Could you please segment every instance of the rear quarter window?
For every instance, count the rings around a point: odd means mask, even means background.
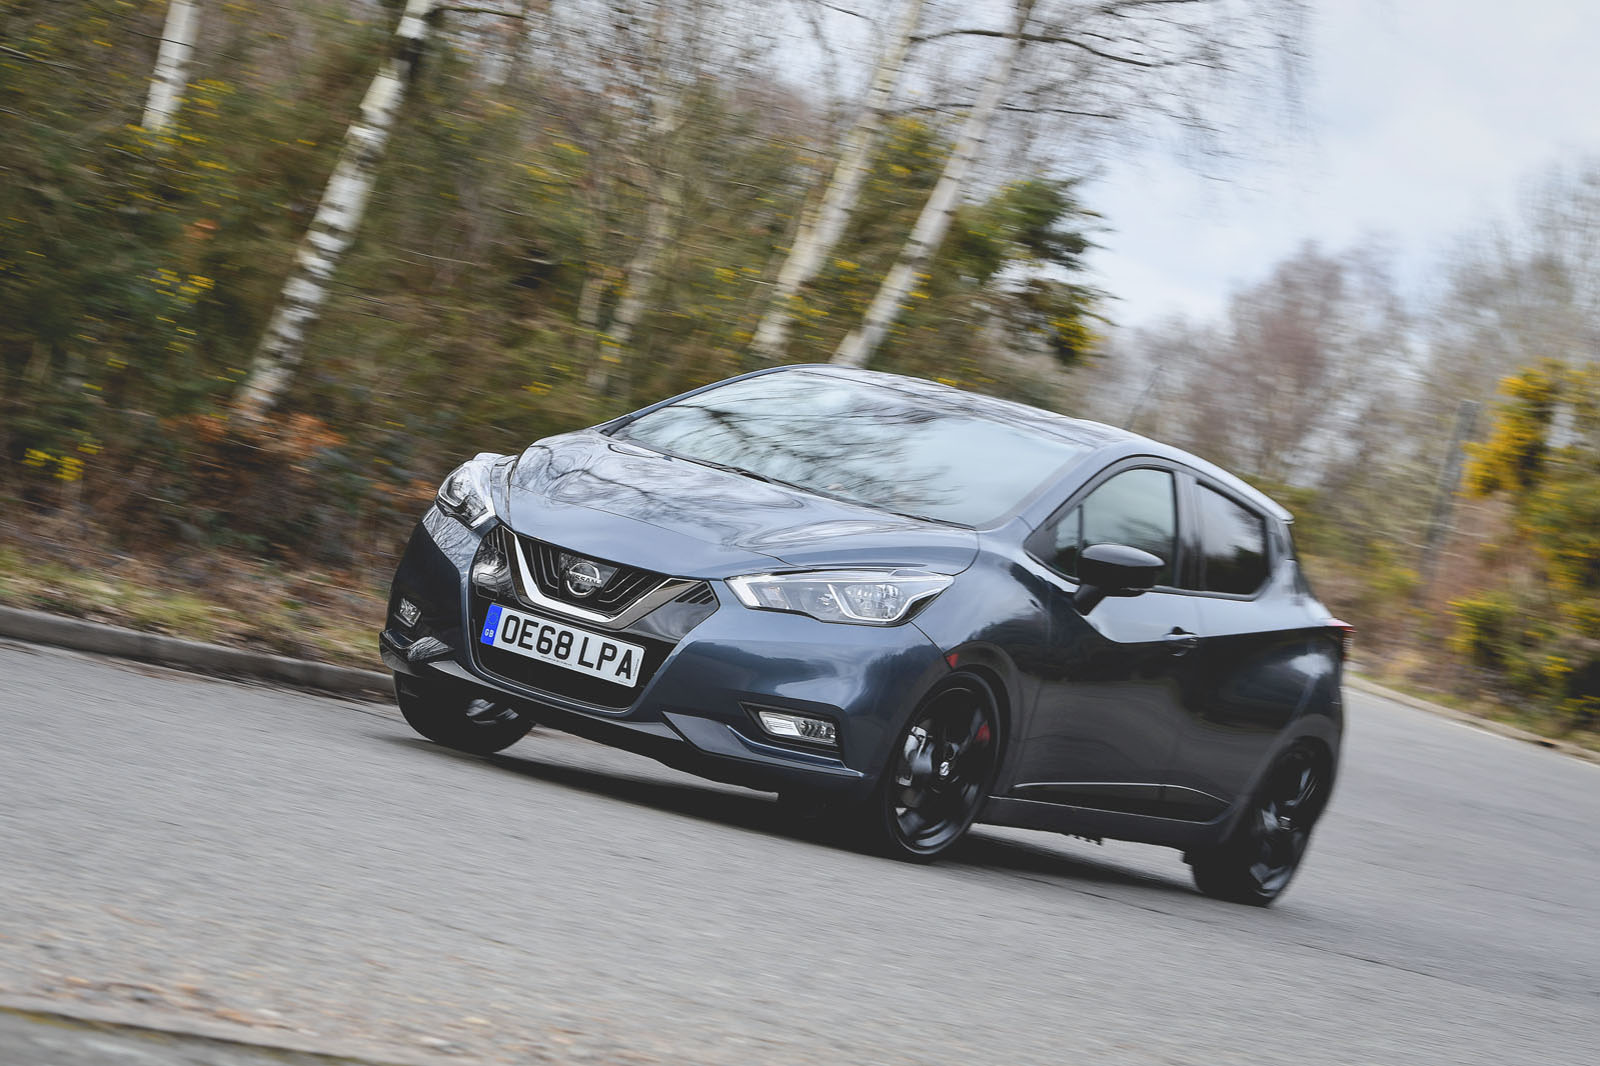
[[[1254,594],[1268,577],[1267,529],[1264,517],[1208,487],[1200,486],[1198,494],[1202,573],[1201,588],[1206,591],[1238,595]]]

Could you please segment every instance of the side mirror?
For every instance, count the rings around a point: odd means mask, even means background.
[[[1166,565],[1164,560],[1146,551],[1122,544],[1095,544],[1082,549],[1078,559],[1079,588],[1074,595],[1074,605],[1081,614],[1088,614],[1106,597],[1129,597],[1138,595],[1154,586]]]

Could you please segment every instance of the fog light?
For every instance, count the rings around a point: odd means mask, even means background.
[[[814,717],[762,709],[757,711],[757,718],[764,729],[770,734],[777,737],[800,740],[833,746],[837,746],[836,725],[832,722]]]
[[[407,599],[401,598],[397,607],[396,614],[402,624],[408,628],[414,626],[421,616],[421,608]]]

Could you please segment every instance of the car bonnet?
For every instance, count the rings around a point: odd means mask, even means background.
[[[657,453],[590,430],[539,441],[524,451],[509,474],[502,514],[517,532],[594,556],[682,576],[719,577],[761,568],[874,565],[920,567],[953,574],[969,566],[977,551],[977,534],[965,528],[895,515]]]

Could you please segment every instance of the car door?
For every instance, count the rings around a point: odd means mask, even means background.
[[[1137,460],[1110,467],[1057,511],[1027,541],[1029,561],[1035,563],[1049,617],[1049,638],[1037,671],[1040,685],[1009,793],[1017,798],[1145,814],[1160,813],[1163,778],[1185,715],[1182,707],[1186,651],[1191,650],[1197,624],[1195,599],[1176,590],[1181,565],[1176,476],[1172,468],[1147,460]],[[1085,546],[1100,543],[1128,544],[1165,559],[1168,568],[1155,588],[1134,597],[1109,596],[1084,614],[1074,603],[1077,555]]]
[[[1166,804],[1174,815],[1202,821],[1219,815],[1243,795],[1325,667],[1324,658],[1308,653],[1308,627],[1316,625],[1307,601],[1284,576],[1285,551],[1277,541],[1275,521],[1206,479],[1184,476],[1181,482],[1192,566],[1183,576],[1198,612],[1199,643],[1188,659],[1186,717],[1167,777]]]

